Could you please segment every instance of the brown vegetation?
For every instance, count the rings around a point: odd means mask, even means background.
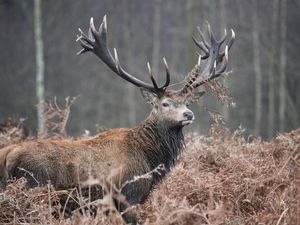
[[[28,137],[28,133],[27,129],[23,126],[24,119],[22,118],[19,119],[15,117],[9,117],[5,119],[5,121],[1,124],[0,125],[0,148],[10,144],[18,143],[23,140],[24,140]]]
[[[67,136],[66,128],[70,113],[70,110],[73,103],[76,99],[76,97],[71,98],[69,97],[66,98],[64,108],[58,106],[57,100],[55,96],[53,103],[50,101],[44,101],[40,103],[44,110],[43,115],[44,120],[43,121],[43,128],[44,128],[41,134],[40,135],[41,138],[46,138],[50,136],[53,137],[64,138],[68,137]]]
[[[154,193],[152,197],[143,208],[142,213],[143,220],[150,220],[152,224],[299,224],[300,220],[299,214],[300,194],[299,184],[300,172],[299,168],[300,150],[300,128],[288,134],[281,135],[269,142],[264,142],[255,137],[251,137],[247,140],[242,136],[243,130],[239,129],[231,134],[219,124],[214,124],[211,129],[211,136],[207,137],[192,134],[188,134],[188,146],[179,164]]]
[[[300,218],[299,206],[300,198],[299,182],[300,176],[300,129],[279,136],[269,142],[264,142],[254,136],[247,139],[243,138],[243,130],[239,129],[232,133],[218,123],[216,123],[211,127],[209,136],[202,136],[195,133],[186,136],[187,148],[178,164],[172,171],[167,179],[154,190],[151,197],[144,205],[137,209],[142,224],[260,224],[299,224]],[[98,206],[99,212],[95,218],[86,213],[82,214],[77,210],[70,219],[63,219],[61,212],[64,207],[57,204],[57,195],[62,192],[52,190],[50,186],[28,190],[24,189],[25,183],[22,179],[11,183],[5,192],[0,193],[0,223],[20,224],[25,222],[30,223],[49,224],[50,220],[54,224],[105,224],[108,220],[108,224],[122,224],[121,216],[114,208],[109,195],[102,199],[92,203]],[[105,217],[102,212],[106,211],[111,208],[109,215]],[[82,203],[91,207],[91,203]]]

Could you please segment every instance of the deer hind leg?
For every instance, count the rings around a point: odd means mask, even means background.
[[[1,149],[0,150],[0,190],[4,190],[6,186],[7,182],[7,181],[9,177],[7,166],[7,156],[9,153],[13,148],[11,147],[6,147]]]
[[[3,168],[0,168],[1,172],[0,175],[0,191],[4,190],[6,187],[8,177],[8,173],[7,169],[5,165],[6,164],[6,160],[4,160],[4,164]]]

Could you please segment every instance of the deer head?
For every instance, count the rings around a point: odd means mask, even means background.
[[[195,43],[204,53],[204,55],[199,55],[198,63],[184,79],[182,88],[178,90],[173,90],[168,88],[170,83],[170,75],[169,68],[165,59],[163,57],[166,73],[166,82],[161,86],[158,85],[152,73],[149,63],[147,64],[151,81],[151,84],[142,81],[125,71],[119,63],[118,55],[116,49],[114,49],[114,56],[109,49],[107,42],[107,26],[106,15],[103,20],[98,30],[96,30],[92,17],[90,20],[90,27],[87,35],[79,28],[80,35],[77,39],[83,48],[77,54],[79,55],[88,52],[92,52],[96,55],[112,70],[119,76],[134,85],[139,87],[145,100],[153,106],[152,115],[159,120],[163,121],[169,126],[184,126],[192,123],[194,119],[194,113],[188,108],[191,103],[197,102],[204,93],[203,91],[197,91],[197,88],[209,81],[218,77],[226,71],[228,60],[228,52],[232,45],[235,37],[233,30],[231,30],[231,36],[228,38],[226,31],[224,37],[219,41],[217,41],[208,24],[208,33],[210,40],[206,41],[202,32],[198,27],[201,42],[193,38]],[[226,41],[224,51],[221,51],[222,45]],[[205,63],[201,63],[202,60],[206,60]]]

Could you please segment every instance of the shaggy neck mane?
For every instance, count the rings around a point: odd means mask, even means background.
[[[165,123],[161,122],[154,114],[150,114],[150,116],[140,125],[133,129],[139,134],[140,138],[140,145],[141,149],[138,149],[143,151],[144,155],[147,160],[148,164],[152,170],[161,164],[164,164],[165,170],[160,172],[162,174],[154,174],[154,178],[158,181],[162,179],[165,175],[175,163],[178,157],[182,151],[184,147],[184,138],[181,126],[173,127],[166,126]]]

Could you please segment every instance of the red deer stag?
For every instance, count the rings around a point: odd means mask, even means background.
[[[77,40],[83,48],[77,55],[87,52],[92,52],[97,56],[112,70],[120,77],[140,88],[143,97],[153,108],[149,116],[139,125],[133,128],[112,129],[99,134],[93,138],[76,140],[35,140],[9,146],[0,150],[0,184],[4,187],[7,180],[12,177],[18,178],[24,176],[28,179],[28,187],[46,184],[50,180],[56,189],[65,189],[73,187],[78,187],[80,183],[86,181],[90,175],[101,181],[106,181],[108,177],[117,188],[122,188],[121,192],[126,198],[127,203],[132,205],[144,203],[154,186],[161,180],[176,162],[178,157],[184,148],[184,137],[182,131],[183,127],[192,123],[194,119],[194,114],[188,107],[190,103],[196,102],[205,92],[196,92],[196,88],[225,73],[228,61],[228,51],[234,42],[234,32],[229,36],[225,33],[224,37],[218,42],[208,26],[209,41],[205,40],[204,36],[199,28],[201,41],[194,39],[195,44],[205,53],[199,57],[198,63],[186,77],[183,82],[183,87],[177,90],[168,89],[170,82],[170,75],[168,66],[165,60],[166,80],[163,86],[159,86],[153,76],[148,62],[149,72],[152,84],[143,82],[127,72],[121,67],[115,48],[113,56],[108,47],[107,40],[107,28],[106,15],[97,31],[91,17],[88,35],[84,34],[79,28],[80,34]],[[134,182],[128,182],[137,176],[145,174],[159,166],[163,165],[165,169],[153,174],[152,179],[138,179]],[[103,197],[101,185],[92,191],[92,200]],[[136,224],[136,216],[125,212],[124,219],[127,223]],[[118,204],[120,212],[126,209],[126,205]],[[33,177],[28,175],[25,170],[33,174]],[[206,62],[201,64],[201,59]]]

